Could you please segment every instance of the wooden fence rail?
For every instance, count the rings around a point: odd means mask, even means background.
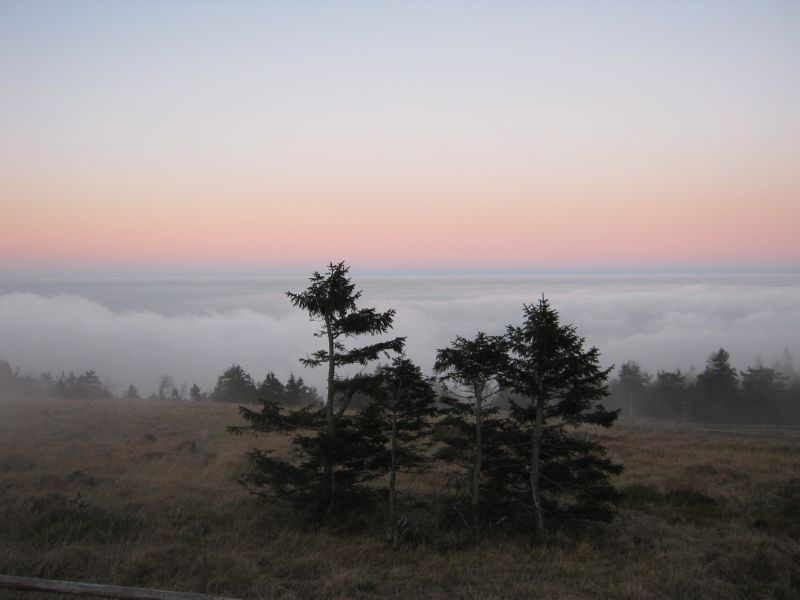
[[[44,579],[14,576],[0,575],[0,589],[7,589],[23,591],[47,592],[87,597],[98,597],[120,599],[147,600],[238,600],[236,599],[204,594],[168,591],[120,586]]]

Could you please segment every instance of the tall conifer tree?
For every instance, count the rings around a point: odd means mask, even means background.
[[[435,392],[429,380],[422,374],[421,369],[408,358],[396,357],[390,365],[379,367],[372,379],[372,388],[366,392],[372,400],[360,413],[360,425],[365,433],[369,432],[379,440],[378,446],[383,445],[383,451],[376,455],[372,467],[388,474],[387,490],[388,494],[388,534],[393,544],[397,544],[402,534],[402,526],[398,519],[397,476],[400,472],[418,471],[424,469],[429,458],[425,451],[430,441],[431,420],[437,413]]]
[[[323,406],[311,404],[301,409],[287,413],[275,402],[262,402],[262,410],[257,412],[242,408],[241,413],[248,425],[230,429],[237,434],[247,431],[295,431],[294,445],[303,462],[297,465],[272,457],[268,451],[254,450],[250,453],[251,469],[240,480],[252,490],[262,490],[312,506],[318,516],[325,518],[335,509],[337,497],[357,497],[366,491],[359,485],[379,474],[368,465],[382,449],[378,442],[362,431],[358,423],[358,415],[348,414],[347,409],[352,396],[371,384],[366,376],[342,377],[340,370],[353,365],[363,366],[390,352],[402,352],[405,338],[397,337],[360,346],[347,347],[344,341],[361,336],[385,335],[392,327],[395,313],[393,309],[381,312],[373,308],[360,308],[356,305],[363,292],[356,290],[348,275],[349,269],[343,262],[329,265],[325,273],[314,272],[307,289],[298,293],[286,292],[293,305],[306,311],[319,326],[316,336],[324,340],[325,346],[300,361],[307,367],[327,366],[327,393]]]
[[[617,411],[607,411],[600,402],[607,394],[606,382],[610,369],[600,368],[598,348],[584,349],[584,339],[578,336],[574,326],[561,324],[558,314],[544,297],[535,304],[524,305],[524,320],[522,326],[508,326],[507,337],[513,355],[506,382],[523,400],[511,402],[511,420],[515,426],[508,444],[523,465],[527,460],[527,469],[517,467],[506,472],[508,500],[530,506],[536,541],[542,543],[545,538],[545,516],[549,514],[582,518],[605,519],[610,517],[616,495],[608,476],[621,472],[621,466],[613,464],[607,457],[603,447],[586,437],[570,434],[569,430],[587,424],[610,427],[617,417]]]
[[[697,396],[696,403],[697,416],[703,421],[724,421],[728,422],[735,421],[740,418],[741,408],[741,396],[737,371],[730,365],[730,355],[725,349],[721,348],[709,356],[704,371],[697,376],[695,388]]]
[[[500,449],[496,444],[498,438],[496,434],[502,427],[502,421],[497,417],[498,407],[491,401],[500,390],[497,379],[506,367],[507,359],[507,347],[502,337],[492,336],[479,332],[473,340],[458,336],[448,348],[438,349],[434,369],[442,375],[441,379],[447,386],[448,392],[442,400],[444,405],[442,431],[450,431],[441,438],[453,451],[447,454],[470,470],[469,478],[471,523],[473,536],[478,539],[480,532],[483,473],[487,459],[496,462],[500,457]]]

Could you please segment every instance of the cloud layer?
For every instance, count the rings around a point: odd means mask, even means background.
[[[491,277],[365,278],[363,282],[365,304],[397,308],[395,334],[408,336],[408,354],[429,370],[436,351],[457,335],[471,336],[479,330],[500,334],[508,323],[519,322],[523,302],[532,302],[544,292],[566,321],[575,324],[588,343],[599,347],[606,365],[636,358],[648,369],[702,367],[709,353],[722,346],[730,351],[735,365],[742,368],[761,358],[767,365],[787,347],[797,355],[797,333],[800,329],[800,279],[797,275],[761,276],[573,278]],[[7,292],[0,295],[0,357],[30,372],[93,369],[122,387],[134,382],[144,392],[152,391],[161,375],[172,374],[177,382],[196,383],[209,390],[222,370],[236,362],[260,380],[269,369],[284,377],[292,370],[322,388],[322,372],[302,369],[297,359],[316,349],[315,327],[301,311],[289,309],[281,290],[303,286],[296,280],[226,286],[215,283],[212,294],[181,283],[140,294],[137,309],[92,286],[70,287],[67,294],[49,290]]]
[[[161,375],[172,374],[177,382],[196,382],[208,390],[222,371],[233,363],[240,364],[257,378],[262,379],[269,368],[279,372],[299,371],[297,357],[307,352],[313,328],[301,313],[279,320],[267,315],[243,309],[223,313],[187,314],[179,316],[167,316],[148,311],[115,312],[95,302],[76,296],[59,295],[48,297],[27,293],[0,295],[0,354],[8,361],[22,366],[23,370],[80,371],[91,369],[121,385],[134,383],[144,391],[152,391]]]

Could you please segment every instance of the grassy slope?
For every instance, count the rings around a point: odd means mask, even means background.
[[[243,468],[243,453],[258,440],[228,436],[225,427],[238,421],[235,407],[215,404],[41,401],[0,403],[0,573],[226,594],[246,598],[630,598],[800,598],[800,438],[793,436],[744,436],[622,423],[609,433],[597,433],[626,470],[617,483],[625,493],[624,507],[613,524],[577,537],[556,536],[546,548],[531,548],[523,540],[493,539],[478,547],[441,552],[426,546],[408,545],[393,553],[377,533],[337,534],[307,531],[292,525],[286,510],[245,493],[231,478]],[[435,474],[412,482],[422,490],[444,485],[443,476]],[[269,440],[279,452],[289,447],[284,437]],[[0,591],[0,598],[16,597]]]

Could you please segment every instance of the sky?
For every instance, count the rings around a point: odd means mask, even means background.
[[[686,2],[116,2],[2,1],[0,15],[0,270],[26,274],[39,270],[212,269],[297,270],[344,259],[363,268],[426,270],[690,270],[694,269],[797,270],[800,258],[800,5],[796,1]]]

